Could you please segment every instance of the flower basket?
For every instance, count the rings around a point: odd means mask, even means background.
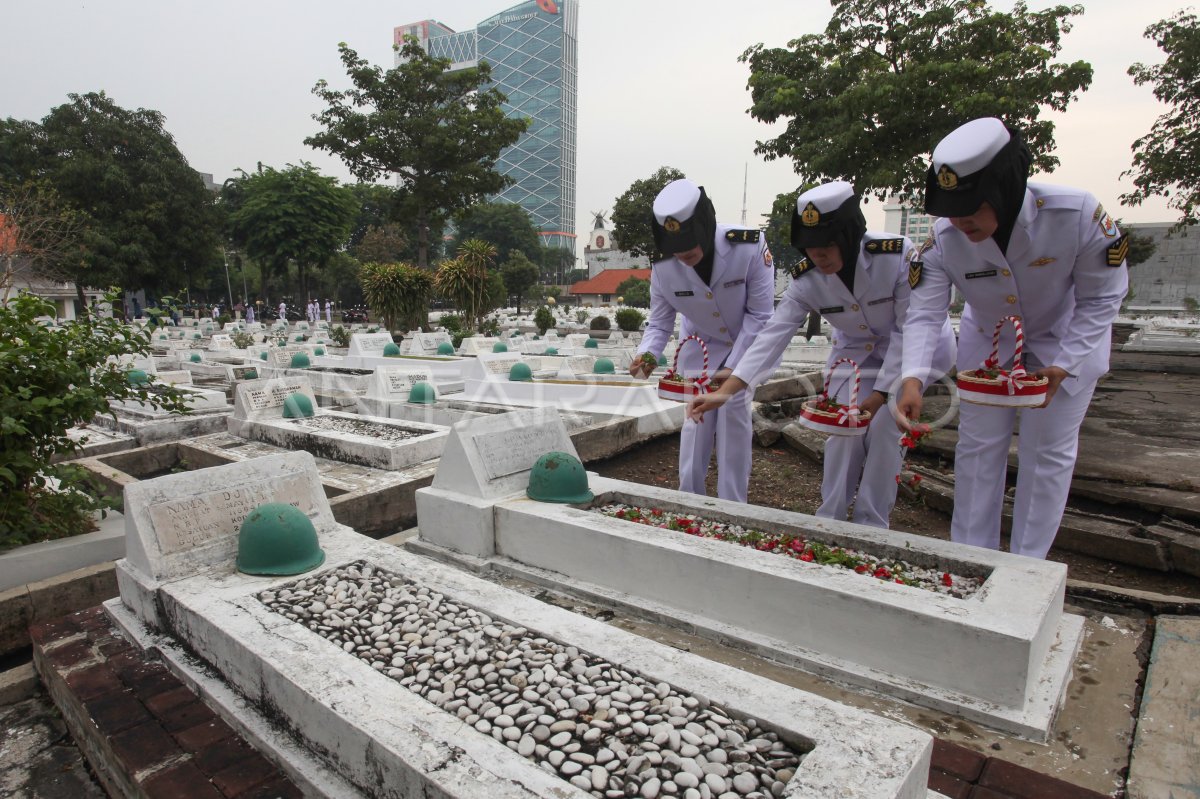
[[[1038,407],[1044,403],[1048,384],[1047,378],[1028,375],[1022,364],[1024,331],[1018,317],[1008,316],[997,322],[993,336],[993,347],[990,357],[986,359],[980,369],[959,372],[955,381],[963,401],[979,405],[1009,407]],[[1003,369],[999,367],[998,353],[1000,332],[1007,321],[1012,323],[1016,335],[1012,369]]]
[[[822,396],[817,400],[803,403],[798,421],[801,425],[825,434],[849,436],[861,436],[865,434],[871,417],[870,412],[861,412],[858,405],[860,382],[860,372],[856,362],[848,358],[842,358],[832,364],[826,376]],[[854,376],[849,405],[842,405],[829,396],[829,386],[834,372],[841,364],[847,364],[852,368]]]
[[[691,398],[706,393],[715,387],[710,380],[708,373],[708,353],[707,348],[702,339],[697,336],[693,335],[682,340],[675,354],[672,366],[658,382],[658,394],[661,398],[685,402]],[[701,377],[696,378],[685,377],[677,372],[679,355],[685,343],[694,340],[701,347],[703,355],[703,365]]]

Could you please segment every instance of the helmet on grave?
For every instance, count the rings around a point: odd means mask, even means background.
[[[304,512],[289,503],[267,503],[256,508],[247,515],[240,528],[236,564],[238,570],[247,574],[264,575],[296,575],[310,570],[324,563],[325,555],[319,544],[315,526]]]
[[[527,492],[529,498],[537,501],[572,504],[590,502],[595,496],[589,488],[587,474],[580,460],[571,454],[559,451],[552,451],[542,455],[534,465],[531,471]]]

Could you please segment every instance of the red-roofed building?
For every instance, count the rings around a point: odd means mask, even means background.
[[[597,306],[615,302],[616,298],[617,287],[626,280],[634,278],[650,281],[651,269],[607,269],[600,272],[594,277],[587,280],[577,282],[570,287],[569,294],[577,298],[579,304],[583,306]]]

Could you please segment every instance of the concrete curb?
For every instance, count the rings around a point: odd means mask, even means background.
[[[51,620],[71,612],[93,607],[119,594],[112,561],[90,566],[0,592],[0,657],[30,646],[29,626],[37,622]]]

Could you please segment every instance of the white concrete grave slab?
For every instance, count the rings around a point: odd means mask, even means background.
[[[471,336],[462,339],[458,354],[465,356],[476,356],[482,353],[492,353],[495,345],[503,340],[498,337]]]
[[[352,357],[368,356],[373,357],[382,357],[387,344],[393,343],[391,335],[387,333],[353,333],[351,338],[347,356]]]
[[[211,351],[227,351],[234,348],[232,336],[224,334],[215,334],[209,339],[208,349]]]
[[[309,380],[301,375],[240,383],[236,388],[235,410],[228,423],[228,431],[233,435],[293,450],[302,449],[332,460],[384,469],[397,470],[438,457],[444,446],[448,427],[414,421],[400,421],[320,409]],[[306,418],[283,418],[283,407],[288,397],[295,393],[306,395],[314,410],[314,416]]]
[[[579,376],[592,374],[598,356],[586,355],[570,355],[565,357],[564,361],[561,365],[558,374],[559,379],[572,379]]]
[[[452,339],[449,333],[445,331],[438,331],[427,333],[415,331],[405,336],[401,346],[402,355],[438,355],[438,349],[440,344],[444,343],[452,345]]]
[[[560,799],[587,794],[537,763],[548,752],[507,745],[454,710],[432,689],[405,677],[402,668],[380,669],[303,621],[312,608],[293,593],[301,579],[333,605],[337,593],[325,595],[326,580],[368,597],[384,625],[389,611],[362,590],[385,585],[417,597],[427,612],[470,619],[462,639],[487,659],[516,663],[517,642],[528,641],[597,665],[597,676],[617,667],[623,682],[663,696],[674,694],[682,707],[713,709],[719,716],[772,734],[802,757],[782,792],[786,796],[824,799],[924,799],[933,740],[923,732],[677,649],[538,601],[446,565],[364,537],[333,521],[310,454],[294,453],[159,478],[128,494],[130,555],[117,563],[121,598],[105,605],[112,618],[132,637],[152,647],[233,726],[252,735],[311,795],[368,796],[427,796],[499,799]],[[314,571],[294,577],[250,576],[234,570],[237,524],[261,501],[296,502],[312,518],[326,561]],[[623,740],[630,750],[650,735]]]

